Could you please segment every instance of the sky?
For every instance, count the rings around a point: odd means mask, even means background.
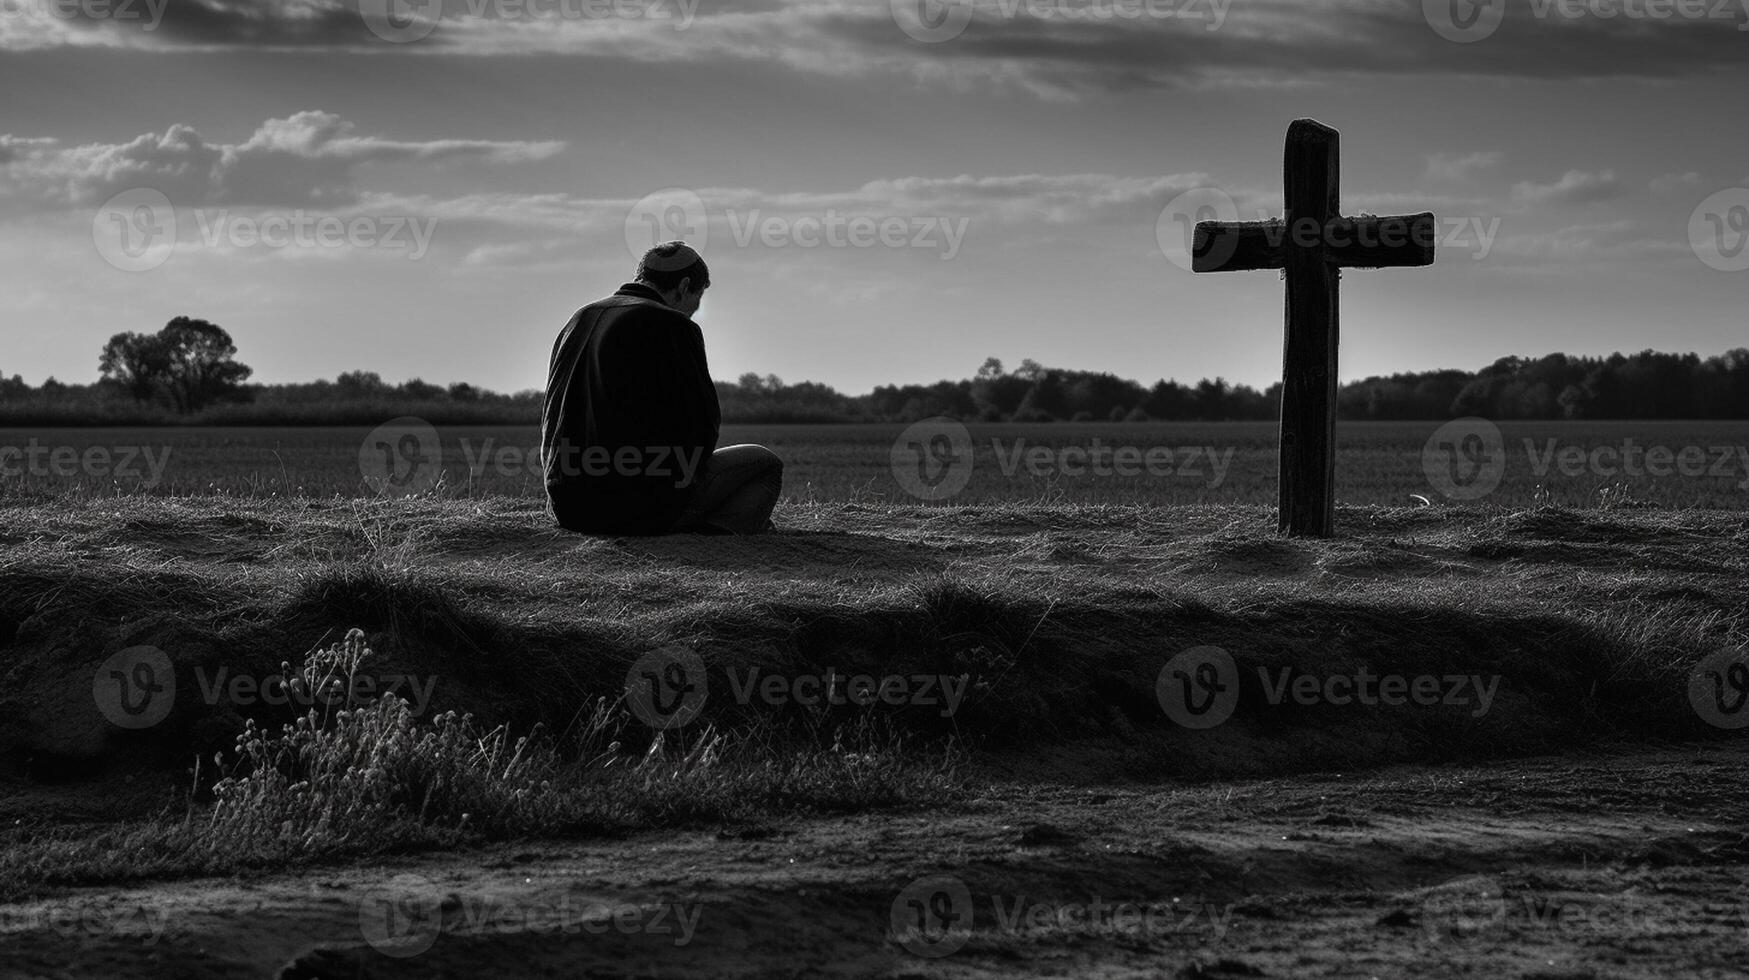
[[[698,316],[716,378],[755,372],[862,393],[877,385],[970,377],[988,357],[1112,373],[1141,381],[1217,377],[1262,387],[1280,378],[1283,294],[1278,272],[1190,273],[1185,230],[1197,218],[1256,219],[1280,214],[1283,136],[1291,120],[1310,116],[1340,131],[1345,213],[1436,213],[1440,238],[1433,267],[1343,273],[1341,377],[1488,364],[1501,356],[1674,350],[1713,354],[1749,344],[1749,136],[1740,99],[1749,81],[1749,0],[275,0],[0,0],[0,264],[0,373],[91,382],[105,340],[189,314],[223,325],[259,382],[307,381],[353,370],[511,391],[543,387],[552,340],[575,310],[630,280],[641,249],[670,237],[692,240],[710,262],[713,282]]]

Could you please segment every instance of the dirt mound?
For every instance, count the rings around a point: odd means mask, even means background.
[[[1366,531],[1330,541],[1282,541],[1251,510],[1114,508],[891,509],[877,516],[829,505],[797,510],[784,534],[758,538],[588,539],[553,531],[538,506],[519,501],[241,502],[216,515],[207,500],[142,499],[13,507],[5,523],[37,529],[0,553],[0,772],[59,782],[144,766],[180,774],[193,756],[226,748],[246,716],[276,725],[293,710],[264,696],[283,663],[360,626],[379,655],[371,681],[433,711],[468,711],[489,722],[563,730],[589,702],[622,696],[639,658],[665,647],[696,652],[709,693],[694,724],[774,723],[812,732],[868,717],[920,738],[952,736],[985,750],[1079,751],[1091,773],[1212,777],[1533,752],[1608,733],[1690,738],[1716,731],[1688,704],[1687,671],[1733,637],[1728,625],[1749,610],[1749,557],[1730,543],[1743,533],[1741,516],[1698,513],[1585,517],[1549,510],[1474,522],[1459,512],[1361,510],[1343,521]],[[1212,646],[1229,656],[1235,695],[1226,721],[1203,731],[1174,720],[1164,704],[1175,656]],[[130,727],[103,713],[106,687],[125,695],[139,664],[115,658],[143,647],[161,652],[176,696],[155,723]],[[860,676],[900,683],[903,698],[810,705],[798,692]],[[1432,681],[1431,700],[1361,703],[1340,693],[1385,677]],[[1510,539],[1513,555],[1490,558],[1488,549]]]

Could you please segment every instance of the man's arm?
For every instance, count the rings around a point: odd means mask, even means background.
[[[701,331],[697,325],[688,320],[669,320],[651,332],[661,339],[651,352],[656,384],[668,423],[664,428],[673,435],[678,445],[673,448],[702,448],[707,455],[716,448],[720,427],[720,407],[714,383],[711,378]]]

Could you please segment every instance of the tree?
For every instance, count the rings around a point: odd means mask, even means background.
[[[1156,382],[1141,405],[1142,410],[1151,418],[1165,420],[1182,420],[1189,417],[1191,410],[1191,394],[1187,389],[1175,382],[1162,379]]]
[[[1000,361],[993,357],[987,359],[979,369],[969,388],[978,419],[989,421],[997,421],[1012,418],[1031,385],[1030,381],[1015,375],[1006,374]]]
[[[403,398],[419,401],[435,400],[445,394],[445,389],[437,385],[426,382],[419,378],[412,378],[400,385],[398,391]]]
[[[1195,388],[1194,400],[1196,416],[1199,420],[1220,421],[1229,419],[1229,385],[1221,376],[1212,380],[1204,379],[1198,382]]]
[[[113,336],[104,347],[100,356],[100,371],[104,379],[120,386],[137,401],[151,401],[160,394],[169,370],[169,353],[160,334],[121,333]]]
[[[236,346],[227,332],[208,321],[181,316],[170,321],[159,334],[168,349],[170,365],[166,383],[172,400],[179,413],[193,412],[221,400],[241,400],[245,395],[242,384],[252,373],[252,369],[235,361]]]
[[[736,384],[750,394],[776,395],[782,392],[784,385],[780,378],[774,374],[769,374],[761,376],[753,372],[747,372],[738,377]]]
[[[192,412],[220,400],[236,400],[247,396],[242,384],[253,370],[235,361],[236,347],[226,331],[207,321],[179,315],[156,334],[125,333],[114,335],[100,354],[100,370],[105,380],[119,385],[139,402],[166,398],[179,413]]]
[[[1030,361],[1023,362],[1022,370],[1016,372],[1017,376],[1023,373],[1037,377],[1029,387],[1014,414],[1014,421],[1051,421],[1062,420],[1068,416],[1064,386],[1058,372],[1044,368]]]
[[[359,399],[386,394],[389,388],[377,372],[352,371],[340,374],[336,379],[335,385],[341,397],[349,399]]]

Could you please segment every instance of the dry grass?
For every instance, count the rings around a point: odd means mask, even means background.
[[[6,811],[13,850],[0,869],[18,881],[191,871],[523,835],[586,833],[806,808],[896,806],[951,791],[938,746],[950,739],[973,748],[977,771],[1072,779],[1235,776],[1546,751],[1596,738],[1683,739],[1716,735],[1686,703],[1686,674],[1703,655],[1749,636],[1749,517],[1738,511],[1343,509],[1332,541],[1281,540],[1267,508],[1100,506],[893,507],[875,504],[798,504],[785,509],[783,533],[763,538],[590,539],[554,531],[538,504],[516,499],[351,501],[92,498],[0,507],[0,771],[31,808]],[[1243,669],[1498,675],[1500,698],[1482,718],[1465,708],[1269,706],[1247,693],[1232,722],[1210,733],[1179,730],[1164,717],[1152,689],[1162,663],[1181,650],[1208,643],[1226,648]],[[935,707],[740,703],[717,685],[695,726],[661,740],[609,711],[638,655],[671,643],[695,649],[711,670],[965,676],[969,694],[950,718]],[[286,709],[200,694],[219,669],[266,678],[293,652],[321,649],[356,624],[378,654],[362,671],[434,680],[425,714],[393,701],[286,733]],[[235,783],[230,798],[142,826],[60,827],[51,786],[108,786],[143,773],[186,795],[191,760],[234,751],[241,730],[264,782]],[[177,707],[161,725],[139,732],[108,728],[91,704],[92,671],[111,653],[139,643],[166,650],[178,670]],[[357,753],[413,737],[391,767],[359,766]],[[300,754],[311,747],[335,766],[317,773]],[[553,738],[518,748],[517,738],[539,731]],[[844,732],[867,743],[843,752]]]
[[[599,698],[578,727],[556,738],[537,730],[517,737],[504,724],[486,730],[472,716],[446,712],[421,720],[394,694],[353,706],[308,708],[274,730],[247,719],[231,753],[214,753],[216,780],[196,769],[185,811],[103,828],[30,828],[12,833],[0,850],[0,900],[48,885],[234,872],[249,868],[310,865],[348,858],[521,839],[621,834],[633,830],[813,813],[938,805],[958,796],[960,755],[951,745],[913,752],[901,740],[863,726],[836,730],[831,745],[810,747],[795,739],[714,732],[658,733],[632,748],[621,735],[634,723],[618,704]],[[308,691],[348,683],[374,659],[361,631],[351,630],[341,643],[311,652],[291,678]]]

